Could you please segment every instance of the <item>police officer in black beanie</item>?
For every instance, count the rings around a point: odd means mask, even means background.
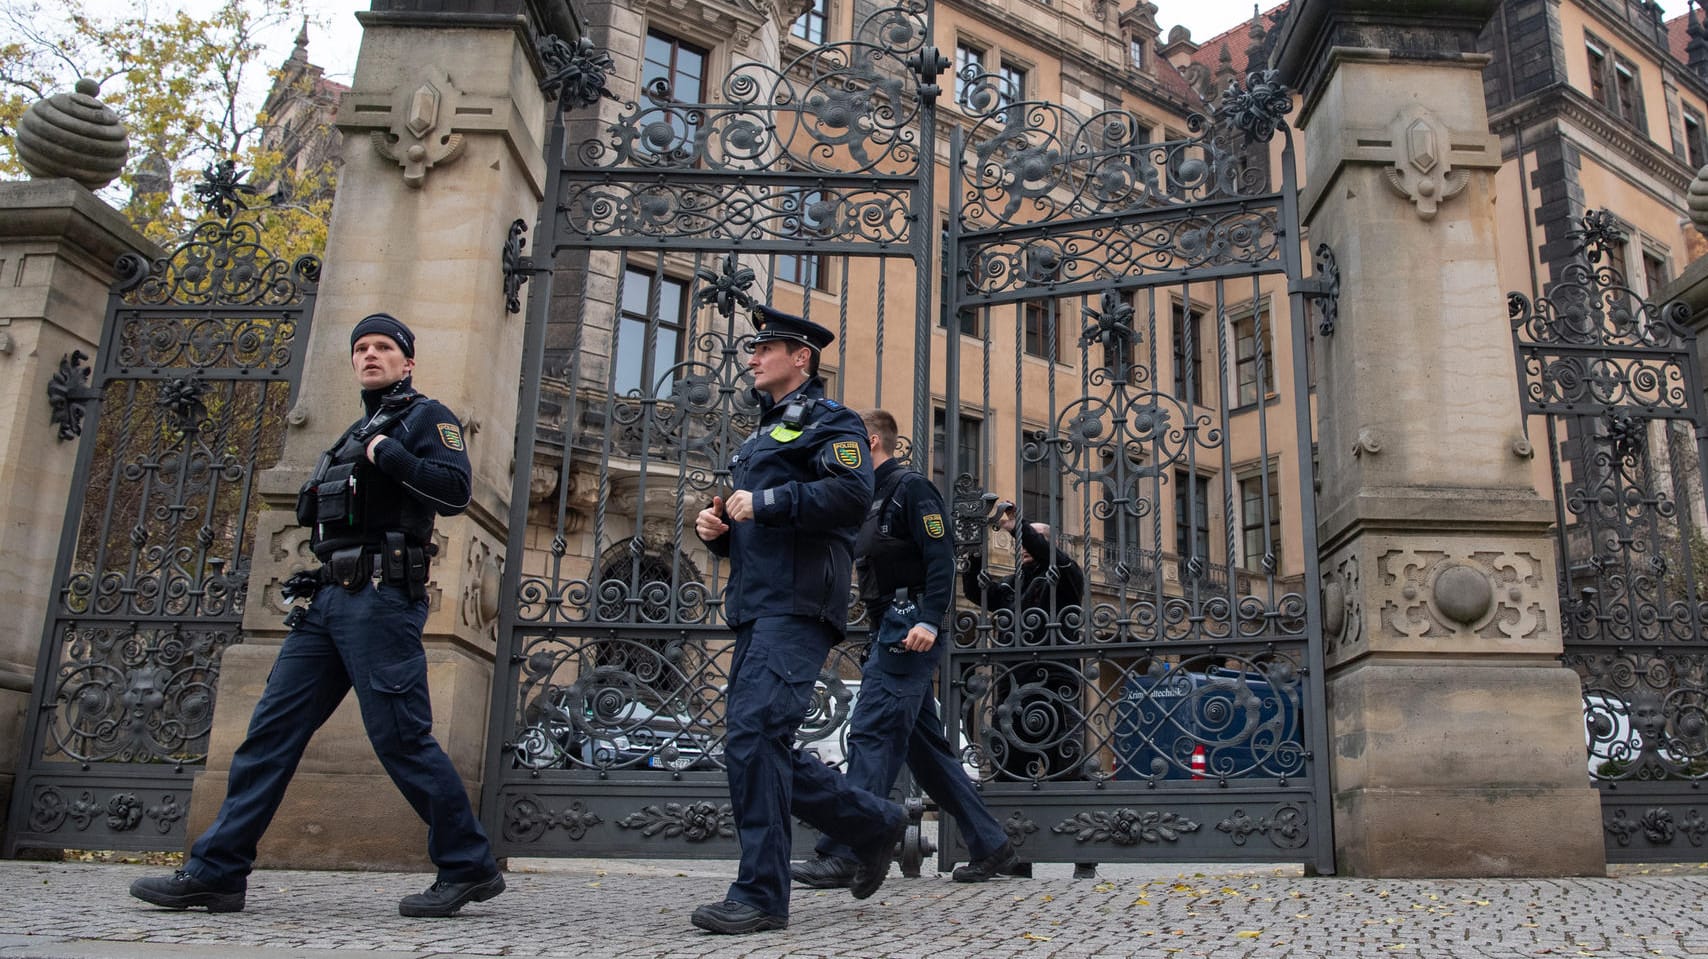
[[[285,620],[291,628],[251,719],[246,738],[233,756],[226,797],[213,824],[195,843],[183,868],[172,876],[138,879],[131,887],[132,896],[169,908],[204,907],[215,913],[242,910],[259,840],[276,811],[310,738],[353,688],[368,736],[387,773],[428,828],[428,854],[438,868],[438,878],[425,892],[404,897],[398,909],[406,917],[450,917],[469,902],[491,900],[506,884],[453,765],[432,735],[422,630],[428,613],[427,590],[434,516],[462,513],[470,501],[470,469],[460,422],[446,407],[412,389],[416,337],[405,324],[387,313],[362,318],[351,333],[351,359],[366,412],[322,455],[298,502],[298,522],[310,529],[312,550],[324,566],[294,575],[284,584],[287,598],[310,597]]]

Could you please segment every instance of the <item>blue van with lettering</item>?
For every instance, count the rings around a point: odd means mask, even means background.
[[[1114,708],[1115,778],[1127,780],[1253,779],[1262,780],[1301,776],[1305,771],[1305,753],[1302,738],[1302,678],[1288,664],[1278,663],[1261,672],[1215,667],[1199,673],[1175,664],[1157,663],[1148,673],[1131,678]]]

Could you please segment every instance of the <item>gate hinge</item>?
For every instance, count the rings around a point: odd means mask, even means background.
[[[1338,317],[1338,301],[1340,289],[1340,274],[1334,253],[1327,244],[1319,244],[1313,256],[1313,273],[1311,277],[1294,279],[1289,285],[1289,293],[1303,294],[1319,318],[1318,332],[1321,336],[1328,337],[1334,334]]]
[[[507,313],[514,314],[521,312],[520,288],[522,284],[538,273],[546,271],[544,267],[536,266],[533,258],[522,253],[527,241],[522,237],[528,228],[524,220],[517,218],[510,226],[501,259],[504,278],[503,288]]]
[[[62,356],[57,372],[51,377],[46,390],[52,409],[50,418],[58,427],[58,440],[62,442],[81,437],[86,404],[101,397],[101,391],[87,385],[93,369],[82,365],[89,357],[80,350],[75,350],[67,356]]]

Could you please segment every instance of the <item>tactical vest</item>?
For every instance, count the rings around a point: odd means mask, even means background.
[[[877,490],[855,542],[855,566],[859,576],[860,597],[869,607],[880,601],[887,601],[897,590],[924,588],[927,572],[921,549],[910,536],[896,536],[894,501],[903,481],[911,474],[918,475],[915,471],[902,467],[896,469]]]

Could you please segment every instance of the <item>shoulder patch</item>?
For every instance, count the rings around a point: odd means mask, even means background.
[[[827,398],[820,398],[820,402],[824,404],[828,409],[835,410],[840,408],[840,404],[833,399]]]
[[[837,462],[850,469],[855,469],[861,466],[862,460],[861,444],[857,442],[838,442],[833,445],[833,449]]]
[[[924,514],[922,519],[925,532],[930,537],[934,539],[941,539],[945,532],[945,526],[941,514],[937,513]]]
[[[439,437],[444,446],[454,451],[462,452],[466,449],[459,427],[452,423],[439,423],[436,427]]]

